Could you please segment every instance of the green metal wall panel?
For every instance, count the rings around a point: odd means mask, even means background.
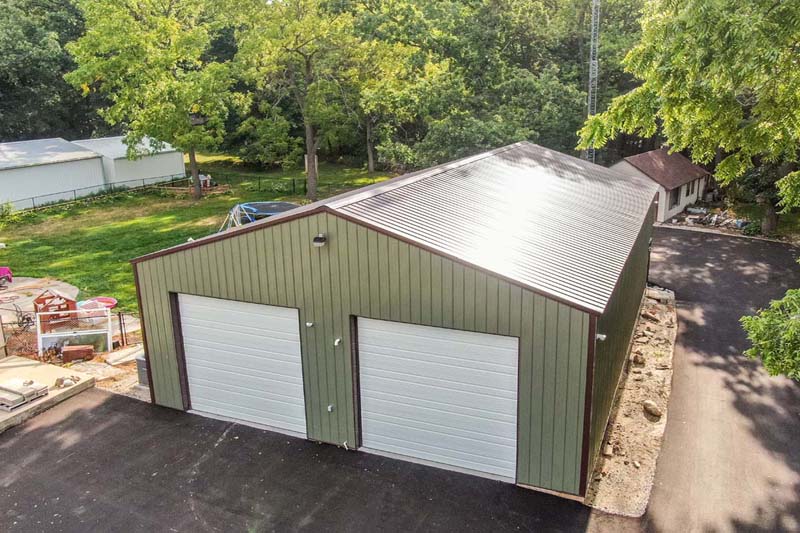
[[[157,404],[182,409],[177,359],[170,315],[169,292],[177,292],[299,308],[309,438],[330,443],[355,445],[357,428],[351,344],[350,317],[355,316],[515,336],[520,338],[518,483],[571,493],[579,491],[589,315],[476,270],[328,213],[311,215],[138,263],[143,316]],[[317,233],[327,233],[328,245],[315,249],[310,242]],[[326,410],[329,404],[336,406],[331,414]],[[342,338],[340,346],[333,346],[336,338]]]
[[[649,260],[649,249],[655,210],[651,209],[628,259],[622,275],[604,313],[597,320],[597,334],[606,334],[606,340],[595,343],[595,351],[591,416],[590,420],[589,475],[600,448],[611,411],[618,383],[627,358],[630,342],[638,316],[648,276]]]

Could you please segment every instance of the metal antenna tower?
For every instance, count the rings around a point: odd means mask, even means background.
[[[590,41],[589,64],[588,91],[588,117],[595,115],[597,111],[598,62],[599,29],[600,23],[600,0],[592,0],[591,35]],[[586,150],[586,158],[593,163],[595,162],[595,148],[592,146]]]

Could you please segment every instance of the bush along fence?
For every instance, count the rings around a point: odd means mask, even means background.
[[[235,184],[244,191],[251,192],[267,192],[279,196],[305,196],[307,192],[307,179],[303,177],[295,177],[291,178],[283,177],[255,176],[232,176],[216,173],[212,176],[214,181],[223,184]],[[330,181],[326,180],[317,180],[317,192],[321,198],[377,182],[379,178],[371,178],[367,180],[359,179]]]

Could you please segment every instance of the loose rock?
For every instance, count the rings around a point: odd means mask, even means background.
[[[610,457],[614,455],[613,447],[611,444],[607,444],[604,448],[603,453],[604,456]]]
[[[659,322],[659,320],[657,316],[651,312],[647,311],[642,311],[641,314],[642,317],[653,322]]]
[[[654,401],[650,400],[647,400],[642,403],[645,412],[646,412],[652,416],[659,418],[663,415],[662,411]]]

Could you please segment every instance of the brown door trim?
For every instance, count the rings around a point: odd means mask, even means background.
[[[169,292],[169,298],[171,315],[178,370],[183,409],[187,411],[191,409],[191,404],[186,363],[184,343],[180,314],[179,295],[175,292]]]
[[[353,380],[354,418],[354,425],[356,438],[355,449],[362,447],[363,441],[361,410],[360,376],[359,359],[358,328],[358,317],[354,315],[350,315],[351,351],[351,361]]]

